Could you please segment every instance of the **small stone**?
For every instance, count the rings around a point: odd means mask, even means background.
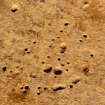
[[[18,9],[18,7],[15,3],[13,6],[12,4],[11,10],[12,12],[16,12]]]
[[[89,8],[89,4],[84,4],[83,8],[82,6],[83,10],[87,10]]]
[[[60,45],[61,51],[59,52],[64,53],[66,51],[67,47],[65,43],[63,43]]]
[[[60,46],[62,49],[66,49],[66,45],[63,41],[63,44],[62,42]]]

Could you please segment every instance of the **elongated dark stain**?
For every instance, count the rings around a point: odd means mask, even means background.
[[[45,74],[46,73],[50,73],[52,71],[52,67],[48,67],[44,69]]]
[[[62,86],[58,86],[58,87],[53,88],[53,91],[59,91],[64,89],[66,88]]]

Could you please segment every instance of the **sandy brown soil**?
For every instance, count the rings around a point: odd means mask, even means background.
[[[0,0],[0,105],[105,105],[105,0]]]

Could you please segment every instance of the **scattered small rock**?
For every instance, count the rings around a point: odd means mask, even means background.
[[[15,3],[13,6],[12,4],[11,10],[12,12],[16,12],[18,9],[18,7]]]

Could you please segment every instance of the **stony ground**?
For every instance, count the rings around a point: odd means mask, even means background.
[[[105,0],[0,0],[0,105],[105,105]]]

